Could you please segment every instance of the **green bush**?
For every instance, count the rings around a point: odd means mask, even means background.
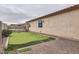
[[[3,30],[2,33],[2,37],[7,37],[13,32],[10,30]]]

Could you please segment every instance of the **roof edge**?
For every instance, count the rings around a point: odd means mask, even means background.
[[[35,18],[28,21],[25,22],[31,22],[42,18],[46,18],[46,17],[58,15],[64,13],[68,12],[79,9],[79,4],[76,5],[72,6],[71,6],[67,8],[61,10],[55,11],[57,12],[50,13],[46,15]]]

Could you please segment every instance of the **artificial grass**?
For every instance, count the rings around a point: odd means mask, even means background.
[[[23,44],[34,41],[43,40],[48,39],[48,36],[44,36],[37,33],[27,32],[13,32],[10,36],[9,40],[9,44]]]
[[[4,51],[8,53],[9,52],[13,51],[17,51],[17,49],[25,47],[32,45],[38,44],[44,42],[51,41],[49,40],[54,40],[56,38],[52,38],[45,35],[37,34],[39,33],[27,32],[14,32],[10,35],[9,40],[8,48],[3,50],[6,50]],[[24,51],[25,51],[25,50],[24,49]]]

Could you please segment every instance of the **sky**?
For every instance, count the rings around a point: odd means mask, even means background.
[[[25,23],[23,22],[28,21],[34,18],[45,15],[51,13],[52,13],[59,10],[72,6],[72,4],[0,4],[0,21],[1,21],[8,24],[14,24]]]

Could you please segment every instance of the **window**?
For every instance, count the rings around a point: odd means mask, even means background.
[[[41,28],[43,27],[43,21],[42,20],[38,20],[38,27]]]

